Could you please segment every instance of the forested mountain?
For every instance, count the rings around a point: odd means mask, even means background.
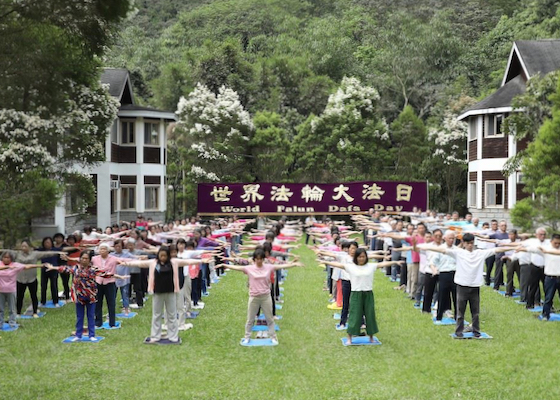
[[[332,180],[337,172],[340,179],[357,179],[368,177],[379,179],[429,179],[436,184],[433,190],[445,196],[450,195],[437,173],[443,166],[425,161],[434,151],[434,134],[446,131],[442,125],[445,117],[494,90],[499,86],[513,40],[559,37],[560,19],[557,0],[489,0],[352,0],[192,0],[144,0],[136,2],[105,62],[107,66],[128,68],[132,73],[136,92],[144,104],[175,111],[181,96],[187,96],[200,83],[216,94],[223,85],[236,92],[243,107],[259,120],[254,136],[260,136],[260,129],[274,129],[282,136],[273,138],[290,143],[287,153],[276,153],[285,160],[281,174],[268,176],[267,179],[308,180],[314,163],[325,174],[313,175],[317,180]],[[373,88],[380,96],[371,115],[357,107],[364,124],[325,118],[322,133],[315,129],[331,94],[345,90],[341,86],[345,77],[356,78],[362,88]],[[368,148],[367,127],[379,123],[386,124],[389,143]],[[260,138],[259,145],[249,142],[251,177],[262,180],[257,170],[255,147],[272,159],[274,151],[263,148]],[[340,166],[331,160],[323,166],[321,159],[335,153],[342,166],[350,160],[376,168],[358,168],[340,176]],[[464,193],[454,193],[454,204],[437,204],[443,209],[464,206]],[[312,158],[301,143],[320,148]],[[340,144],[355,137],[351,153]],[[463,186],[459,178],[456,190],[462,192]]]

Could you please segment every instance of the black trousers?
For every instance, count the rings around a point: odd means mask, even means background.
[[[464,327],[464,319],[467,303],[469,303],[472,316],[472,326],[474,335],[480,334],[480,324],[479,320],[480,304],[480,287],[469,287],[457,285],[457,307],[458,309],[457,313],[456,334],[462,334]]]
[[[544,281],[545,277],[544,272],[544,268],[535,266],[536,265],[531,264],[530,273],[528,293],[528,297],[526,300],[527,304],[526,305],[527,308],[533,308],[535,305],[535,303],[540,303],[541,298],[540,295],[540,282],[542,282],[544,287]]]
[[[454,316],[455,320],[457,316],[457,286],[454,282],[455,271],[448,272],[441,272],[439,275],[439,281],[438,304],[436,320],[440,320],[443,318],[443,314],[446,310],[450,310],[452,305],[451,302],[453,303]]]
[[[60,277],[63,285],[63,289],[64,297],[67,301],[70,297],[70,285],[69,287],[70,274],[68,273],[60,273]]]
[[[17,282],[17,314],[21,316],[23,304],[26,289],[28,288],[29,290],[32,302],[33,312],[35,315],[38,311],[38,296],[37,298],[38,281],[36,280],[30,283],[23,283]]]
[[[506,261],[507,279],[506,294],[513,295],[515,289],[514,282],[514,274],[518,274],[517,275],[519,282],[521,282],[520,271],[520,265],[518,260],[507,259]]]
[[[109,325],[113,328],[116,324],[116,285],[113,281],[113,283],[104,284],[104,285],[97,284],[98,293],[97,294],[97,300],[95,312],[95,324],[99,327],[103,325],[103,299],[106,298],[107,302],[108,311],[109,317]]]
[[[435,288],[438,281],[438,275],[434,275],[426,273],[424,277],[424,293],[423,306],[422,311],[429,313],[431,312],[431,307]]]
[[[494,290],[499,290],[500,286],[504,285],[503,278],[503,267],[505,263],[501,258],[496,258],[495,263],[495,267],[496,267],[495,271],[494,282]]]
[[[495,260],[496,259],[495,255],[489,257],[485,260],[486,268],[486,278],[485,276],[486,285],[489,286],[491,281],[491,276],[492,270],[494,266]]]
[[[344,325],[347,323],[349,308],[350,299],[351,291],[351,284],[349,280],[341,280],[343,301],[341,316],[340,325]]]
[[[143,307],[143,300],[144,294],[141,273],[131,273],[130,276],[131,283],[135,293],[136,304],[140,307]]]
[[[400,259],[405,261],[405,263],[400,265],[400,286],[404,285],[406,288],[407,282],[407,269],[406,258],[402,258]]]
[[[58,304],[59,300],[58,295],[58,275],[59,275],[57,271],[47,271],[44,267],[41,270],[41,303],[45,304],[47,300],[47,286],[50,280],[51,297],[52,297],[53,304]]]

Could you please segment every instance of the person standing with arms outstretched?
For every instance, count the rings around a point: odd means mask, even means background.
[[[512,247],[497,247],[489,249],[479,250],[474,250],[474,235],[468,233],[463,236],[464,249],[458,248],[443,248],[425,244],[419,244],[415,246],[419,249],[441,253],[455,258],[456,262],[456,271],[454,280],[457,285],[457,314],[456,329],[455,333],[457,338],[463,338],[464,322],[464,317],[467,303],[469,303],[472,316],[473,333],[476,338],[481,336],[479,319],[480,305],[480,288],[484,283],[483,271],[486,259],[493,256],[497,253],[508,251]]]

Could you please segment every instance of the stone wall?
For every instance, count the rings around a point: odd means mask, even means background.
[[[478,217],[480,220],[480,225],[485,222],[489,222],[493,219],[499,220],[506,220],[508,224],[508,227],[513,227],[510,216],[508,210],[504,209],[476,209],[470,208],[468,211],[472,213],[473,217]]]

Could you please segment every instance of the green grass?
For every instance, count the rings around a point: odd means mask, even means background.
[[[559,397],[560,323],[542,323],[522,307],[486,288],[481,289],[481,328],[495,338],[487,341],[457,341],[450,338],[453,326],[434,326],[429,316],[421,314],[379,271],[376,275],[374,288],[381,346],[343,347],[340,340],[346,332],[335,332],[332,311],[327,309],[327,294],[322,291],[324,272],[315,265],[313,253],[301,248],[302,260],[308,267],[291,269],[284,285],[285,301],[280,322],[279,347],[246,348],[239,345],[245,327],[247,293],[245,274],[232,271],[211,289],[211,297],[203,298],[207,306],[194,321],[195,329],[181,333],[183,346],[148,346],[141,343],[150,332],[151,299],[136,318],[122,321],[122,330],[102,332],[106,339],[98,344],[64,344],[60,341],[69,335],[75,323],[74,305],[69,305],[57,310],[47,310],[47,315],[39,320],[24,320],[19,331],[0,333],[0,399],[50,398],[57,399],[167,398],[196,399],[442,399],[550,399]]]

